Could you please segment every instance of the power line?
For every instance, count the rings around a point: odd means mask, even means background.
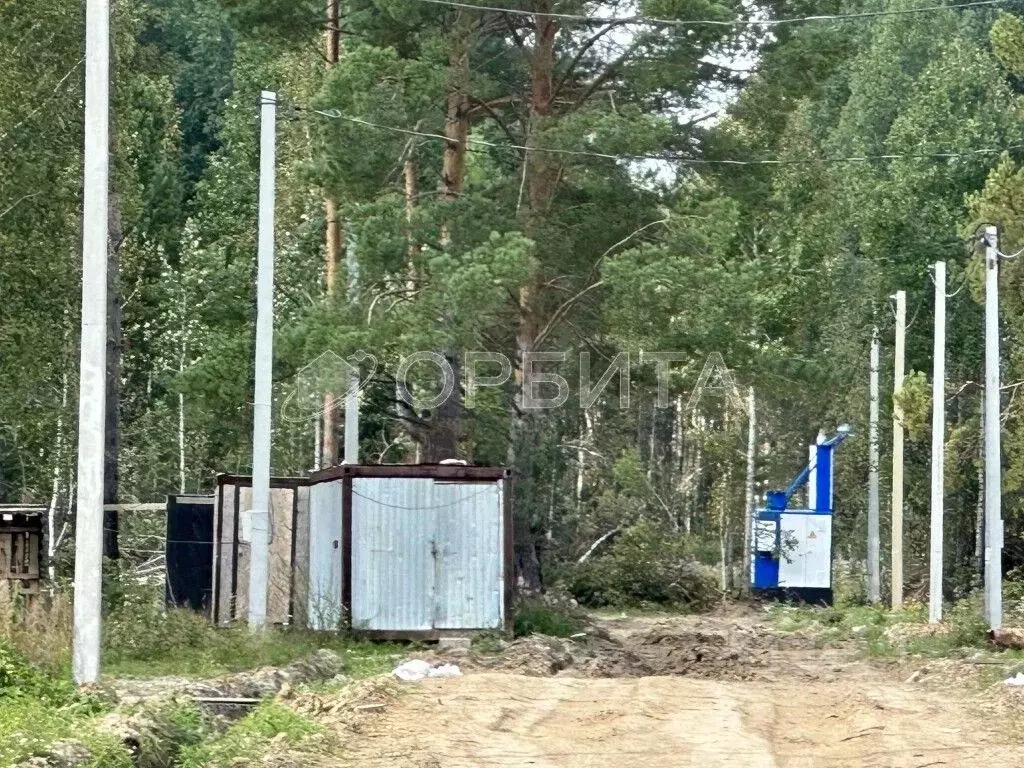
[[[788,159],[771,158],[742,160],[734,159],[695,158],[671,153],[653,154],[617,154],[583,150],[577,150],[498,143],[468,136],[464,143],[487,147],[572,156],[590,157],[620,161],[653,161],[676,162],[687,165],[754,166],[778,166],[828,164],[907,159],[956,159],[995,154],[1024,148],[1024,144],[1009,145],[1002,147],[968,149],[940,152],[902,153],[850,156],[834,158],[810,158]],[[366,127],[412,136],[437,140],[457,145],[462,142],[439,134],[381,124],[346,115],[337,110],[311,110],[316,114],[332,119],[342,120]]]
[[[1007,260],[1012,260],[1024,254],[1024,248],[1012,254],[1008,254],[1003,252],[997,248],[995,248],[987,238],[983,236],[980,240],[988,247],[992,247],[998,257]]]
[[[775,19],[734,19],[730,20],[712,19],[689,20],[656,18],[638,16],[605,18],[578,14],[558,13],[538,13],[531,10],[497,6],[481,5],[455,0],[415,0],[416,2],[519,16],[542,16],[548,18],[597,24],[630,26],[683,27],[713,26],[730,28],[745,27],[775,27],[792,24],[811,22],[840,22],[872,19],[880,17],[909,15],[937,11],[1001,5],[1012,0],[980,0],[973,2],[948,5],[936,5],[905,9],[884,11],[871,11],[849,14],[831,14]]]

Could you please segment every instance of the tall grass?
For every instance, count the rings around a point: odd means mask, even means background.
[[[66,592],[58,591],[52,594],[20,595],[16,589],[12,591],[7,580],[0,580],[0,637],[33,662],[53,670],[66,668],[70,662],[72,611],[71,599]]]

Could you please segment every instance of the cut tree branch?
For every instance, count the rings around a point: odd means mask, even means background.
[[[577,561],[577,564],[582,564],[603,544],[622,531],[622,526],[618,526],[604,534],[595,541]]]

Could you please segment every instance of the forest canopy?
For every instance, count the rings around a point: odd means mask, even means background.
[[[908,582],[926,582],[933,291],[929,266],[943,260],[948,269],[946,524],[948,589],[964,593],[979,579],[983,284],[979,225],[996,224],[1005,254],[1024,248],[1024,20],[1015,2],[927,4],[912,0],[737,3],[730,0],[526,0],[488,4],[419,0],[337,0],[325,3],[247,0],[116,0],[114,35],[107,501],[154,501],[169,493],[209,491],[216,473],[251,469],[259,91],[279,94],[275,410],[282,414],[299,374],[327,351],[342,358],[371,353],[378,365],[362,391],[361,456],[365,462],[465,461],[514,467],[518,570],[527,584],[553,580],[609,532],[628,529],[619,556],[660,547],[726,566],[742,557],[748,391],[758,406],[756,491],[783,486],[800,469],[817,434],[849,421],[856,437],[844,446],[836,480],[838,556],[863,561],[867,495],[868,346],[876,326],[882,342],[882,442],[887,447],[892,423],[893,293],[908,292],[907,385],[899,400],[908,432],[905,509]],[[7,0],[0,13],[0,500],[50,503],[57,525],[73,525],[82,185],[84,19],[81,4]],[[1024,564],[1024,422],[1016,395],[1024,376],[1024,258],[1001,262],[1003,506],[1007,568]],[[275,418],[272,466],[276,475],[299,475],[339,461],[344,419],[332,410],[323,418]],[[460,383],[443,405],[416,408],[395,393],[402,360],[421,351],[441,357]],[[529,362],[570,384],[564,405],[542,409],[522,407]],[[498,375],[471,355],[486,352],[509,360],[508,383],[469,390],[466,375]],[[436,365],[409,367],[408,390],[424,401],[440,387]],[[717,354],[732,374],[692,398],[704,365]],[[597,383],[627,355],[630,361],[628,394],[617,369],[592,403],[579,382]],[[650,353],[673,354],[662,377]]]

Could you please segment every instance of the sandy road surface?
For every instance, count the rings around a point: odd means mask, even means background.
[[[973,690],[921,686],[849,657],[811,648],[781,647],[736,653],[731,637],[716,658],[737,661],[743,668],[713,663],[708,668],[675,664],[683,676],[645,675],[635,666],[570,667],[547,676],[520,669],[470,670],[463,678],[408,684],[381,709],[344,732],[344,761],[331,765],[409,768],[450,768],[527,766],[597,768],[764,768],[871,767],[930,768],[937,766],[1024,768],[1024,735],[1005,718],[986,717]],[[632,626],[611,632],[628,648],[636,634],[649,628]],[[664,627],[659,627],[658,648],[665,651]],[[704,645],[693,657],[706,661],[709,653]],[[623,676],[604,676],[624,668],[634,670]],[[754,675],[746,667],[756,662]]]
[[[925,766],[1024,766],[1024,747],[1008,743],[1006,734],[985,725],[978,715],[942,696],[881,684],[757,684],[681,678],[649,677],[628,679],[534,678],[498,673],[482,673],[455,680],[431,680],[410,691],[348,746],[348,765],[429,768],[467,768],[471,766],[607,767],[784,768],[895,766],[921,768]]]

